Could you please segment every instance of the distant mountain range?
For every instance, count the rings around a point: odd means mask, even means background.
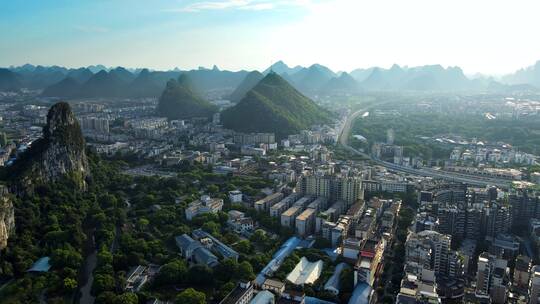
[[[330,94],[335,93],[345,92],[354,93],[361,91],[361,89],[358,81],[355,80],[349,73],[343,72],[340,76],[334,77],[327,81],[325,85],[323,86],[321,92],[325,92]]]
[[[410,68],[403,68],[397,65],[393,65],[390,69],[375,68],[367,78],[361,82],[361,86],[367,90],[390,90],[397,91],[401,90],[414,91],[455,91],[482,90],[483,88],[477,86],[475,82],[466,77],[460,68],[456,67],[450,67],[446,69],[439,65],[434,65]]]
[[[290,67],[282,61],[278,61],[261,73],[242,71],[233,72],[219,69],[215,66],[211,69],[201,68],[195,70],[183,71],[176,69],[168,71],[151,71],[147,69],[127,69],[122,67],[110,68],[100,65],[91,66],[84,68],[72,69],[56,66],[49,67],[28,65],[0,69],[0,91],[17,90],[23,88],[43,90],[43,96],[65,98],[114,97],[159,97],[168,80],[176,78],[182,73],[186,73],[193,82],[193,91],[203,96],[210,96],[214,98],[228,98],[237,103],[263,76],[273,72],[279,75],[302,93],[309,96],[332,94],[353,94],[363,91],[466,91],[477,92],[494,91],[531,91],[540,89],[540,62],[497,80],[487,77],[468,78],[458,66],[445,68],[439,65],[430,65],[415,67],[404,67],[395,65],[388,69],[377,67],[353,70],[349,73],[334,71],[318,63],[307,67],[298,66]]]
[[[507,75],[502,78],[502,81],[507,84],[516,85],[521,85],[526,84],[534,86],[540,89],[540,60],[533,65],[523,69],[518,70],[513,74]]]
[[[278,138],[282,138],[288,135],[297,133],[310,127],[315,124],[323,124],[332,121],[332,114],[319,106],[310,99],[302,94],[292,86],[282,77],[275,72],[271,71],[251,89],[248,91],[238,104],[225,110],[221,114],[221,121],[226,128],[241,132],[270,132],[275,133]]]

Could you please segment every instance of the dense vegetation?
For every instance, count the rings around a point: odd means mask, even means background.
[[[49,303],[62,303],[66,299],[73,298],[80,282],[78,274],[82,266],[84,254],[93,230],[96,229],[96,240],[98,244],[106,244],[111,235],[104,233],[103,237],[98,235],[114,224],[115,219],[120,218],[121,206],[117,204],[108,206],[109,202],[103,194],[114,184],[126,184],[125,177],[119,175],[115,164],[104,164],[94,155],[90,155],[91,165],[95,175],[88,192],[74,191],[77,182],[67,177],[55,183],[51,183],[40,187],[40,195],[15,199],[16,232],[9,240],[8,246],[0,255],[1,280],[14,280],[0,292],[3,303],[38,303],[40,298],[47,298]],[[34,275],[25,273],[37,259],[46,256],[50,256],[51,271],[42,275]]]
[[[225,127],[242,132],[271,132],[275,133],[277,137],[283,137],[290,134],[294,134],[309,128],[315,124],[322,124],[331,122],[332,116],[329,112],[321,108],[311,100],[300,93],[276,73],[269,73],[266,77],[257,84],[237,105],[222,112],[221,118]]]
[[[85,268],[88,257],[95,253],[97,260],[93,273],[92,293],[96,298],[96,303],[114,304],[119,303],[143,303],[154,297],[171,300],[180,303],[220,300],[234,288],[239,280],[251,279],[270,261],[272,254],[292,232],[282,228],[277,221],[265,213],[259,213],[242,205],[234,206],[228,202],[227,191],[241,189],[248,197],[254,199],[260,196],[260,189],[271,186],[272,182],[256,177],[235,177],[212,174],[212,167],[184,164],[176,168],[178,175],[172,178],[146,177],[131,177],[120,172],[127,165],[120,160],[112,161],[103,160],[91,152],[88,157],[92,173],[87,192],[74,192],[74,181],[69,177],[40,188],[40,196],[15,200],[17,232],[9,241],[8,247],[0,254],[0,279],[8,284],[0,292],[3,303],[36,302],[43,298],[49,303],[60,303],[81,297],[78,291],[86,282]],[[174,237],[201,227],[239,252],[240,260],[222,260],[220,265],[213,269],[203,266],[191,266],[178,256],[178,249],[174,242]],[[226,202],[223,213],[201,215],[190,221],[185,220],[184,210],[188,203],[199,198],[201,193],[223,198]],[[155,280],[138,293],[125,293],[124,288],[128,274],[136,265],[163,265]],[[225,212],[232,209],[244,211],[258,221],[263,229],[256,230],[250,238],[244,238],[233,232],[226,224],[228,217]],[[51,257],[51,272],[36,275],[25,272],[39,257]]]
[[[171,80],[167,83],[166,87],[159,100],[157,111],[159,115],[172,119],[184,119],[196,117],[208,117],[217,111],[216,107],[207,101],[198,96],[194,91],[190,80],[186,74],[182,74],[177,80]]]
[[[419,155],[427,159],[445,159],[449,157],[451,146],[420,138],[448,134],[457,135],[469,140],[473,138],[493,142],[503,141],[529,153],[537,153],[540,146],[540,121],[534,118],[517,120],[503,119],[488,120],[478,115],[447,115],[431,113],[416,113],[418,114],[394,115],[371,115],[367,117],[357,119],[354,125],[352,134],[360,134],[367,139],[368,143],[363,145],[356,141],[357,145],[368,148],[375,142],[385,142],[387,129],[393,129],[395,133],[395,143],[404,146],[404,153],[410,156]]]

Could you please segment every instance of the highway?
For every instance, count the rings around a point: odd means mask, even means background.
[[[353,124],[357,117],[368,111],[370,107],[367,107],[356,111],[351,114],[343,125],[339,138],[339,143],[346,149],[352,153],[363,157],[370,160],[378,165],[383,166],[392,171],[402,172],[418,176],[441,178],[449,181],[466,183],[473,186],[485,187],[488,186],[495,186],[504,189],[508,189],[510,186],[512,181],[507,180],[482,177],[448,172],[427,168],[423,169],[416,169],[399,165],[373,158],[373,157],[350,146],[348,142]]]

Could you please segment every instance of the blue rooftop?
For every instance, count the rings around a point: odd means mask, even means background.
[[[297,248],[301,242],[300,238],[295,237],[291,237],[285,242],[277,252],[273,255],[273,259],[262,269],[255,280],[256,284],[260,285],[265,281],[265,276],[272,273],[277,270],[285,258],[291,254],[293,250]]]
[[[48,272],[51,267],[50,263],[49,265],[50,258],[48,257],[43,257],[39,259],[31,266],[31,268],[26,271],[28,272]]]
[[[369,304],[369,301],[372,289],[367,283],[363,282],[362,283],[358,283],[354,290],[352,295],[348,303],[351,304]]]

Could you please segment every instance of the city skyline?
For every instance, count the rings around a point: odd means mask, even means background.
[[[343,0],[321,1],[297,0],[269,1],[262,0],[190,1],[155,1],[150,5],[142,1],[81,1],[74,3],[63,1],[4,3],[0,15],[0,25],[11,30],[3,33],[4,42],[0,49],[0,66],[31,64],[76,67],[98,64],[135,68],[144,67],[158,70],[181,69],[216,66],[229,70],[262,70],[280,59],[291,66],[319,63],[337,71],[345,71],[376,66],[388,68],[395,63],[404,66],[439,64],[446,66],[459,66],[469,75],[478,73],[494,75],[506,74],[534,64],[540,57],[540,41],[531,38],[538,4],[533,1],[523,1],[518,5],[511,5],[501,1],[487,1],[440,3],[416,0],[405,3],[390,0],[373,3]]]

